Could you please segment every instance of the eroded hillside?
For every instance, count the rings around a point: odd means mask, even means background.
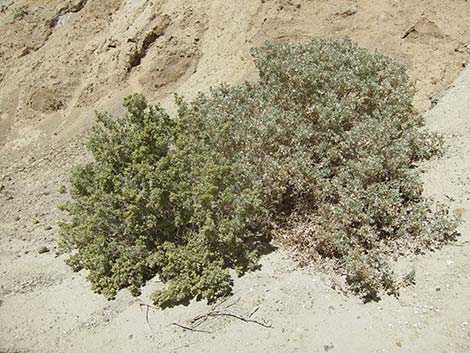
[[[142,92],[151,100],[173,110],[173,92],[190,97],[222,82],[237,83],[254,78],[255,72],[249,50],[269,40],[275,42],[300,42],[312,37],[337,38],[347,36],[361,46],[381,52],[407,65],[417,88],[416,106],[422,113],[438,103],[442,95],[470,62],[470,1],[454,0],[451,4],[439,1],[372,0],[260,0],[256,1],[110,0],[0,0],[0,193],[0,350],[19,349],[26,351],[117,351],[116,341],[122,351],[132,351],[133,337],[148,345],[145,351],[172,351],[189,341],[186,351],[198,351],[196,344],[205,337],[184,336],[181,343],[180,331],[168,328],[168,321],[190,317],[186,308],[179,308],[169,314],[158,314],[155,326],[168,331],[165,340],[150,330],[137,304],[124,293],[114,302],[109,303],[91,293],[82,275],[72,274],[53,253],[37,254],[38,246],[55,247],[59,204],[66,197],[58,192],[59,186],[65,185],[70,168],[88,157],[82,144],[93,122],[95,110],[121,111],[122,98],[131,93]],[[279,324],[293,341],[276,341],[285,346],[278,351],[303,351],[317,338],[319,351],[331,346],[329,339],[322,340],[320,322],[327,322],[323,329],[335,327],[334,322],[356,323],[356,317],[369,318],[369,323],[361,323],[352,331],[362,339],[353,346],[354,337],[340,339],[332,345],[338,347],[354,347],[364,352],[399,351],[405,339],[404,350],[413,352],[413,342],[423,349],[432,347],[428,338],[439,338],[437,352],[445,351],[455,343],[457,352],[464,352],[470,336],[468,329],[469,310],[462,293],[468,293],[468,247],[457,247],[418,263],[424,270],[416,293],[427,296],[431,290],[431,301],[424,305],[410,292],[404,294],[407,307],[418,308],[420,319],[397,302],[389,302],[389,316],[396,316],[391,329],[380,308],[386,303],[363,308],[352,299],[343,298],[314,276],[293,270],[291,262],[278,253],[265,260],[265,272],[253,274],[237,286],[241,296],[253,292],[256,304],[269,295],[269,310],[262,313],[269,317],[274,312],[287,318],[285,324]],[[436,125],[453,142],[450,155],[458,159],[430,166],[430,194],[451,203],[452,208],[468,216],[468,180],[460,164],[468,150],[468,125],[460,121],[457,129],[447,129],[442,116]],[[257,343],[248,326],[242,330],[247,338],[241,351],[264,351],[271,334],[262,333],[266,344]],[[228,337],[234,348],[238,339],[232,334],[240,327],[228,324],[223,327],[227,335],[213,335],[220,348]],[[449,307],[452,297],[458,308],[440,318],[437,309]],[[454,179],[448,193],[440,181],[447,174]],[[453,283],[446,299],[438,297],[449,281]],[[425,281],[427,267],[434,269],[438,275]],[[367,329],[372,330],[370,350],[366,350]],[[448,338],[433,334],[441,329],[441,321]],[[191,311],[204,310],[199,302]],[[120,330],[126,333],[124,337],[113,337]],[[310,332],[303,331],[307,319]],[[246,301],[244,309],[254,303]]]

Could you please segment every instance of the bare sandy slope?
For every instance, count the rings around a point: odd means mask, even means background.
[[[470,352],[470,176],[470,70],[466,69],[443,97],[439,99],[470,61],[470,2],[464,0],[442,1],[334,0],[196,1],[94,0],[0,1],[0,211],[0,352],[306,352]],[[95,109],[119,112],[122,96],[138,91],[172,109],[172,91],[188,96],[222,82],[236,83],[256,77],[248,50],[266,40],[297,42],[313,36],[342,37],[347,35],[364,47],[378,50],[406,64],[417,85],[416,106],[422,111],[428,110],[433,102],[439,104],[427,114],[428,125],[446,136],[450,148],[445,157],[422,166],[428,194],[447,204],[465,220],[458,243],[426,256],[401,260],[397,265],[398,270],[414,265],[417,273],[417,285],[403,291],[400,298],[385,297],[378,303],[363,304],[356,297],[348,297],[331,289],[331,279],[315,272],[298,270],[287,253],[277,251],[263,258],[263,268],[235,281],[235,295],[227,304],[239,300],[230,310],[243,314],[259,307],[253,317],[271,321],[271,329],[229,318],[208,321],[205,328],[213,333],[188,332],[169,324],[175,322],[186,323],[193,317],[210,309],[205,303],[150,313],[138,304],[147,301],[149,292],[162,285],[155,280],[150,282],[139,299],[122,292],[115,301],[108,302],[91,292],[84,273],[72,273],[54,253],[37,254],[38,246],[55,247],[59,204],[66,197],[58,192],[72,166],[86,159],[83,141],[93,121]]]

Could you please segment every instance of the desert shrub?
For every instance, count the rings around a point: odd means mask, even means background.
[[[423,189],[416,163],[441,154],[443,150],[442,139],[424,128],[424,119],[413,107],[414,89],[403,66],[382,55],[359,48],[348,40],[330,41],[315,40],[303,45],[267,45],[253,52],[259,75],[259,81],[235,87],[223,86],[213,90],[210,95],[200,95],[194,103],[209,131],[213,131],[214,146],[227,157],[237,160],[246,176],[262,183],[263,200],[278,240],[297,252],[302,262],[330,259],[339,273],[344,274],[350,288],[360,294],[376,296],[381,289],[396,294],[401,282],[391,270],[390,258],[407,251],[419,252],[442,245],[455,237],[456,223],[445,208],[434,205],[423,197]]]
[[[436,207],[423,197],[416,163],[440,154],[442,150],[441,138],[423,128],[424,120],[412,107],[413,91],[404,67],[379,54],[359,48],[348,40],[334,41],[315,40],[303,45],[267,45],[252,52],[260,75],[256,82],[235,86],[223,85],[197,97],[189,104],[177,98],[178,113],[171,117],[160,107],[148,105],[142,96],[132,96],[125,101],[129,114],[116,119],[101,113],[89,145],[95,161],[76,169],[71,179],[71,201],[64,206],[71,218],[61,226],[61,249],[72,254],[68,261],[76,269],[86,268],[95,291],[112,298],[120,288],[128,288],[136,295],[145,281],[157,274],[169,285],[152,296],[158,306],[184,302],[194,297],[212,300],[230,291],[229,268],[243,272],[255,266],[260,233],[275,235],[278,242],[294,250],[304,264],[328,259],[354,292],[373,296],[382,291],[397,293],[402,282],[393,272],[390,260],[399,253],[434,248],[454,239],[456,225],[444,207]]]
[[[76,169],[71,178],[71,200],[63,207],[72,217],[61,225],[61,249],[72,253],[67,262],[77,270],[84,268],[89,271],[88,277],[95,291],[111,299],[120,288],[128,288],[136,295],[144,282],[158,273],[163,281],[170,281],[168,288],[153,295],[154,302],[160,306],[184,302],[194,297],[212,300],[230,291],[229,267],[243,272],[255,265],[256,253],[248,239],[253,234],[257,220],[263,209],[257,186],[237,172],[237,164],[226,159],[209,145],[207,133],[195,118],[193,113],[180,99],[178,116],[171,118],[160,108],[148,105],[142,96],[134,95],[124,102],[129,114],[116,119],[104,114],[98,115],[98,123],[89,142],[94,161]]]

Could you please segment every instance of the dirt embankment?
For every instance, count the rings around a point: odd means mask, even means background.
[[[116,301],[108,302],[90,292],[82,274],[73,274],[53,252],[37,253],[39,245],[54,249],[58,205],[65,197],[58,192],[72,166],[88,158],[82,144],[94,118],[94,110],[121,111],[120,100],[129,93],[141,92],[172,110],[173,92],[189,97],[221,82],[235,83],[255,77],[249,49],[268,40],[279,42],[298,42],[313,37],[337,38],[347,36],[364,47],[382,52],[407,65],[417,88],[416,107],[423,112],[439,102],[442,94],[470,62],[470,1],[345,0],[173,1],[119,0],[1,0],[0,5],[0,203],[0,351],[13,349],[32,352],[131,351],[157,352],[174,351],[243,351],[422,352],[470,352],[469,228],[467,223],[462,228],[462,237],[457,246],[417,259],[407,259],[417,267],[417,286],[405,291],[400,299],[386,298],[381,303],[365,305],[335,292],[324,278],[295,269],[287,254],[276,252],[263,260],[263,270],[235,282],[240,312],[260,306],[259,315],[272,320],[274,328],[269,330],[234,321],[218,321],[212,335],[203,336],[167,327],[170,322],[184,320],[208,308],[202,303],[151,315],[149,327],[139,306],[127,293],[121,293]],[[429,116],[429,124],[446,135],[450,148],[446,157],[424,167],[428,193],[446,202],[466,219],[470,213],[468,167],[469,106],[469,70]],[[152,281],[141,298],[145,301],[150,288],[160,285]]]

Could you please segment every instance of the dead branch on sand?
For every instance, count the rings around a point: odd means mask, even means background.
[[[201,329],[200,326],[205,322],[211,318],[233,318],[246,323],[252,323],[265,328],[272,328],[272,324],[269,322],[262,319],[260,320],[253,318],[253,316],[260,308],[259,306],[255,307],[248,315],[243,315],[227,310],[235,305],[240,301],[238,299],[229,304],[222,306],[227,302],[227,298],[212,306],[210,310],[206,313],[198,315],[191,319],[188,324],[184,324],[177,322],[170,323],[170,326],[175,326],[183,329],[189,331],[203,333],[212,333],[212,331]],[[146,313],[145,315],[147,323],[153,332],[148,317],[150,309],[155,310],[159,309],[149,304],[139,303],[140,307],[146,307]]]
[[[188,325],[181,324],[177,322],[172,323],[171,325],[179,327],[188,330],[196,332],[203,332],[210,333],[210,331],[204,330],[199,329],[199,326],[206,321],[211,318],[221,318],[228,317],[232,318],[237,319],[246,323],[252,323],[256,324],[265,328],[272,328],[272,324],[264,320],[258,320],[253,318],[253,316],[259,309],[259,307],[255,307],[248,315],[241,315],[227,309],[231,308],[238,303],[239,299],[229,304],[222,307],[222,304],[226,303],[227,299],[226,299],[214,305],[207,313],[201,314],[197,316],[190,320],[190,324]]]

